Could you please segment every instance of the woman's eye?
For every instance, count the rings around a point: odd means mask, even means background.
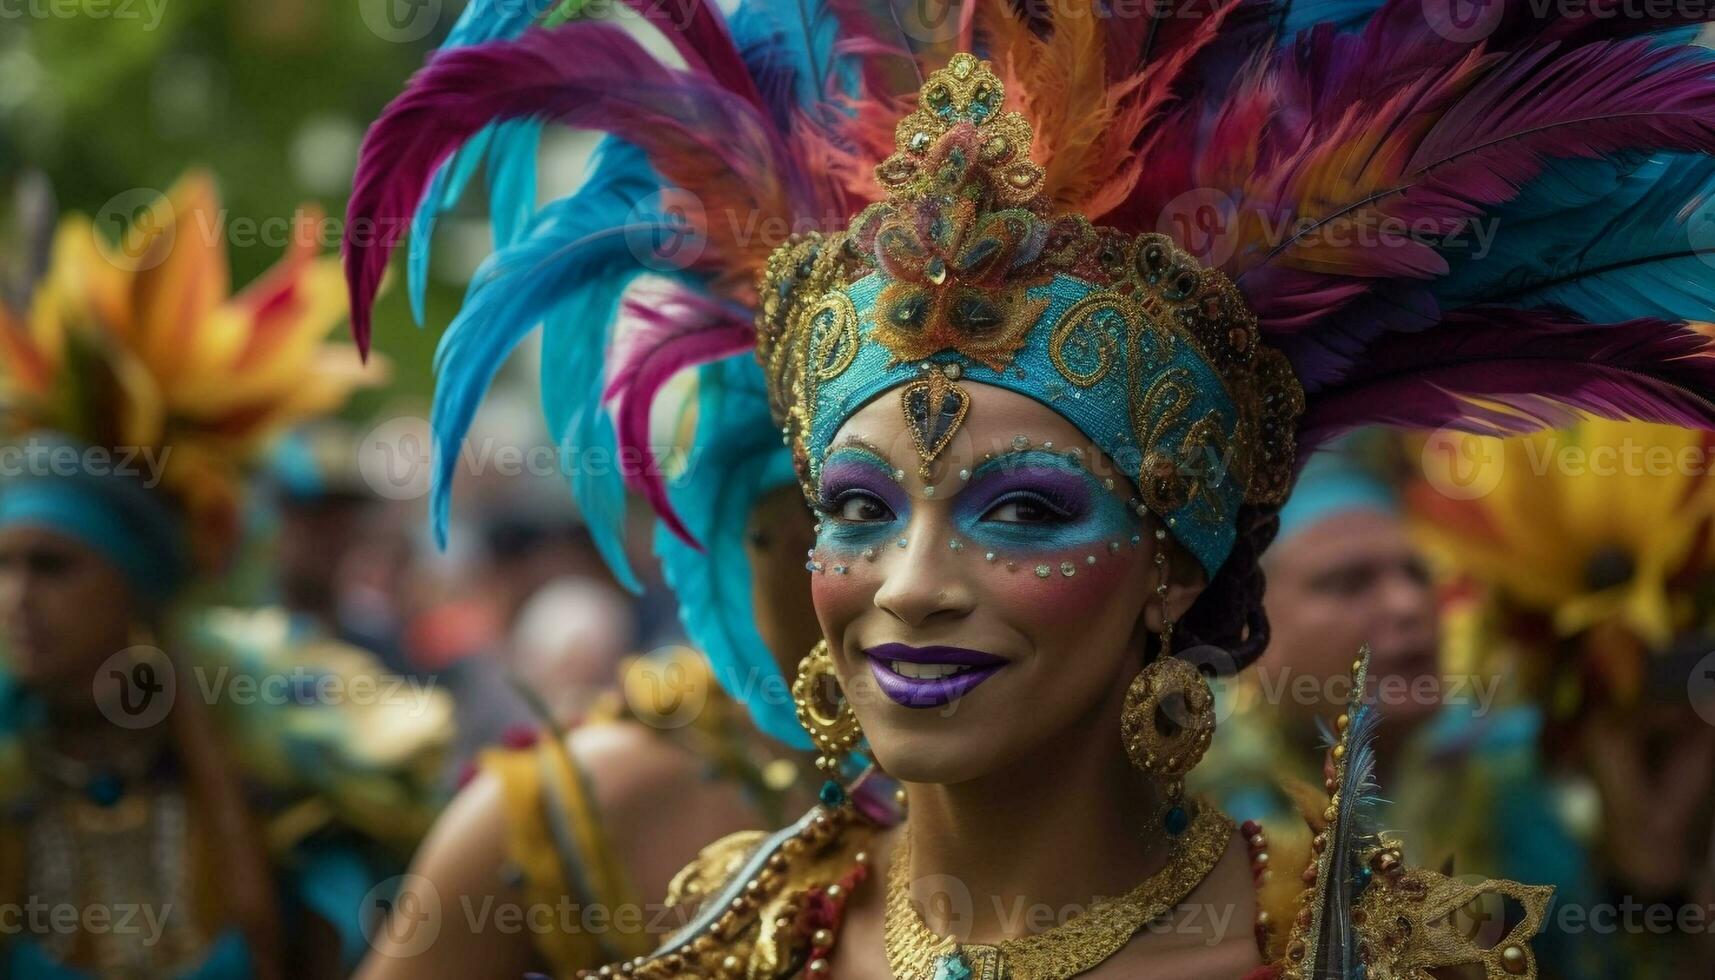
[[[848,492],[836,502],[834,513],[841,520],[855,522],[870,522],[888,520],[893,516],[887,505],[877,498],[866,493],[856,492]]]
[[[1019,494],[1007,497],[993,505],[983,516],[984,520],[1006,523],[1028,524],[1057,522],[1067,519],[1069,515],[1045,500],[1034,495]]]

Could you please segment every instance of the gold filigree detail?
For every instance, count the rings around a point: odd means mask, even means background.
[[[1119,342],[1102,322],[1104,315],[1120,318],[1124,334],[1134,331],[1144,318],[1141,311],[1119,294],[1103,291],[1084,297],[1068,309],[1052,332],[1048,348],[1048,356],[1062,376],[1075,385],[1086,388],[1096,385],[1108,374],[1118,353]],[[1094,360],[1093,366],[1084,368],[1078,362]]]
[[[1191,426],[1179,448],[1179,467],[1182,473],[1189,473],[1187,499],[1198,507],[1199,518],[1219,523],[1226,519],[1225,504],[1216,489],[1230,477],[1228,445],[1225,438],[1220,415],[1212,409]]]
[[[1156,475],[1154,501],[1216,500],[1214,475],[1168,473],[1187,459],[1173,444],[1182,416],[1168,424],[1144,408],[1158,375],[1172,366],[1174,353],[1193,353],[1214,371],[1233,409],[1219,415],[1220,437],[1203,440],[1223,454],[1222,478],[1242,489],[1244,503],[1278,506],[1290,487],[1303,394],[1284,356],[1263,344],[1257,321],[1228,277],[1202,266],[1163,234],[1132,235],[1094,225],[1082,215],[1058,213],[1040,193],[1040,169],[1030,160],[1032,132],[1027,119],[1007,109],[1001,81],[989,65],[963,52],[926,80],[918,107],[897,124],[895,151],[875,171],[888,196],[857,215],[843,234],[797,237],[772,255],[759,285],[759,354],[767,371],[770,399],[808,495],[819,464],[808,458],[808,435],[822,373],[810,367],[831,353],[825,346],[812,350],[812,311],[868,275],[885,279],[862,341],[887,348],[893,365],[921,361],[948,350],[994,370],[1007,370],[1050,304],[1032,293],[1062,274],[1093,285],[1099,296],[1117,297],[1126,321],[1124,346],[1132,402],[1131,431],[1150,473]],[[1050,354],[1058,371],[1074,386],[1094,385],[1107,376],[1114,351],[1097,339],[1097,367],[1077,356],[1076,339],[1091,327],[1070,315],[1055,327]],[[1091,296],[1068,312],[1090,317],[1100,304]]]
[[[919,476],[926,480],[930,478],[930,466],[949,444],[967,416],[970,406],[970,394],[948,377],[944,368],[937,366],[922,379],[906,385],[901,392],[901,408],[920,458]]]
[[[578,978],[623,977],[638,980],[683,980],[688,977],[725,978],[774,978],[786,975],[796,963],[801,969],[810,939],[797,928],[809,892],[834,884],[860,862],[874,840],[873,825],[858,817],[849,803],[836,807],[818,806],[792,826],[773,835],[745,831],[706,847],[695,862],[675,876],[675,882],[698,882],[704,887],[695,895],[681,893],[675,897],[701,901],[690,924],[649,955],[594,970],[579,970]]]
[[[920,91],[919,108],[899,121],[895,135],[896,152],[876,168],[877,179],[891,191],[919,195],[932,188],[936,174],[929,162],[944,137],[962,122],[980,129],[983,138],[972,145],[977,159],[997,178],[993,182],[996,200],[1008,205],[1027,202],[1037,195],[1044,171],[1028,158],[1034,133],[1028,121],[1016,112],[1003,110],[1005,89],[989,64],[967,53],[957,53],[946,67],[931,74]]]
[[[1387,835],[1357,839],[1367,881],[1349,908],[1331,908],[1331,877],[1355,873],[1345,866],[1352,854],[1339,843],[1360,830],[1342,825],[1342,807],[1336,790],[1324,815],[1328,826],[1311,842],[1315,856],[1303,875],[1309,885],[1299,898],[1300,911],[1287,940],[1282,980],[1311,980],[1322,975],[1331,952],[1322,943],[1338,931],[1330,927],[1343,919],[1356,934],[1356,954],[1370,980],[1434,980],[1435,970],[1480,965],[1487,980],[1536,977],[1536,963],[1527,941],[1541,929],[1554,888],[1497,880],[1461,881],[1437,873],[1405,866],[1400,841]],[[1485,947],[1459,931],[1456,914],[1488,894],[1515,900],[1525,912],[1523,918],[1499,941]],[[1334,772],[1330,786],[1344,786],[1358,724],[1353,722],[1366,696],[1370,651],[1366,645],[1352,667],[1352,694],[1345,712],[1335,720],[1340,739],[1330,751]]]
[[[838,377],[848,369],[855,358],[859,345],[858,317],[849,296],[841,290],[830,293],[810,313],[812,336],[812,363],[818,381],[828,381]]]

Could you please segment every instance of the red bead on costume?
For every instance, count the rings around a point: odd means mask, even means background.
[[[816,888],[807,893],[795,930],[801,942],[808,947],[803,976],[815,980],[824,980],[831,976],[830,959],[848,903],[856,887],[868,878],[869,870],[867,863],[859,863],[837,882],[837,895],[829,895],[829,888]]]

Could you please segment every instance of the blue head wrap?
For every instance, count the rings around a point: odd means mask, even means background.
[[[899,123],[899,150],[874,171],[889,195],[860,214],[845,234],[807,236],[774,252],[764,275],[759,349],[809,496],[836,431],[853,413],[884,392],[901,388],[901,406],[925,469],[949,443],[970,406],[965,380],[1006,388],[1036,400],[1070,421],[1130,478],[1138,491],[1134,507],[1155,514],[1212,578],[1232,551],[1242,504],[1280,504],[1290,483],[1296,421],[1304,396],[1283,355],[1261,343],[1256,319],[1225,275],[1202,267],[1164,235],[1133,235],[1093,226],[1079,214],[1058,213],[1043,187],[1043,170],[1030,160],[1031,127],[1019,114],[1005,110],[1001,82],[984,62],[961,52],[926,82],[921,107]]]
[[[167,601],[186,580],[189,567],[185,529],[177,514],[150,483],[153,475],[143,471],[141,461],[129,461],[53,434],[41,434],[0,451],[0,527],[30,526],[65,535],[96,551],[119,568],[137,594],[155,603]]]
[[[855,337],[848,365],[817,386],[809,440],[810,460],[820,461],[843,421],[878,395],[936,372],[1006,389],[1039,401],[1074,424],[1139,484],[1149,508],[1165,520],[1171,531],[1212,576],[1230,552],[1236,532],[1234,518],[1248,488],[1243,475],[1229,472],[1242,422],[1240,412],[1217,371],[1188,338],[1156,324],[1137,304],[1102,286],[1063,273],[1024,294],[1045,305],[1019,350],[1000,369],[948,350],[921,361],[900,361],[886,344],[875,342],[877,298],[892,281],[876,273],[854,283],[845,294],[850,304],[835,302],[816,330],[850,330],[838,320],[855,317]],[[1148,479],[1147,473],[1161,466],[1166,481]]]
[[[1336,514],[1364,511],[1393,514],[1399,513],[1399,502],[1395,490],[1349,453],[1333,450],[1314,456],[1304,467],[1291,496],[1279,513],[1280,526],[1275,540],[1277,544]]]

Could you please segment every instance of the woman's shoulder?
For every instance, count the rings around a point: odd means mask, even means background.
[[[652,953],[618,965],[609,972],[638,979],[737,975],[772,978],[794,975],[823,955],[837,932],[847,898],[868,873],[870,854],[876,839],[899,815],[879,797],[892,791],[879,776],[854,785],[849,793],[830,782],[821,802],[793,822],[775,832],[746,831],[729,835],[704,848],[673,880],[666,902],[680,907],[683,924]]]

